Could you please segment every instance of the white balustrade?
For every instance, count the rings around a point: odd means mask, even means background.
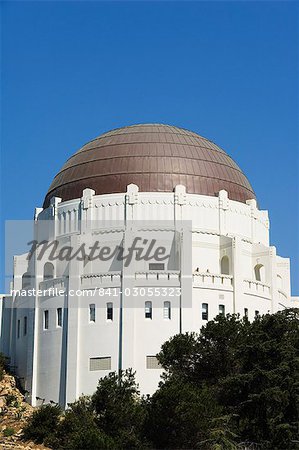
[[[245,279],[244,282],[244,291],[245,293],[265,298],[269,298],[270,296],[270,285],[269,285],[265,283],[254,280]]]
[[[81,287],[84,288],[96,288],[104,286],[106,287],[109,286],[120,286],[121,280],[121,272],[119,271],[110,271],[112,272],[94,273],[82,275],[81,276]]]
[[[217,289],[219,289],[232,290],[233,286],[233,278],[231,275],[217,274],[206,272],[197,272],[197,271],[193,273],[193,284],[196,286],[205,287],[205,286],[210,288],[211,287]]]

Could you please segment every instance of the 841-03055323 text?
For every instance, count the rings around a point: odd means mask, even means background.
[[[123,289],[117,288],[97,288],[93,290],[93,295],[97,294],[101,296],[116,296],[123,295],[127,297],[177,297],[181,295],[181,287],[135,287],[131,288],[127,287]]]

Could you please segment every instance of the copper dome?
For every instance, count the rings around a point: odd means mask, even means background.
[[[145,192],[172,192],[175,186],[179,184],[185,185],[188,193],[216,196],[221,189],[227,190],[230,199],[244,202],[255,197],[254,191],[246,177],[235,162],[219,147],[209,140],[193,132],[173,126],[158,124],[140,124],[116,129],[103,134],[85,145],[71,157],[67,161],[54,179],[48,191],[44,201],[44,208],[49,205],[50,198],[54,196],[59,197],[64,201],[81,197],[83,189],[92,188],[98,194],[105,194],[125,192],[128,184],[133,183],[139,186],[139,190]]]

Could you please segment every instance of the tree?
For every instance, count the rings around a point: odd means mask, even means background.
[[[44,405],[37,409],[30,418],[26,426],[23,430],[23,438],[26,440],[32,440],[37,443],[43,443],[47,437],[48,438],[55,433],[58,425],[60,416],[62,412],[60,406]]]
[[[209,438],[205,441],[200,443],[200,448],[203,448],[204,444],[208,445],[208,450],[237,450],[237,446],[236,441],[237,435],[231,431],[230,427],[230,423],[232,418],[231,416],[221,416],[211,420],[211,426],[208,432]]]
[[[134,375],[130,369],[118,375],[112,373],[100,380],[96,391],[92,397],[85,396],[70,405],[64,414],[58,406],[45,405],[35,411],[24,430],[24,439],[31,439],[38,443],[43,443],[56,450],[77,449],[102,449],[107,450],[129,448],[144,448],[145,444],[142,432],[146,413],[145,402],[140,398]]]
[[[219,315],[215,320],[208,322],[206,326],[202,327],[200,334],[190,333],[176,335],[163,344],[160,352],[157,356],[161,364],[166,371],[164,378],[173,375],[177,375],[183,378],[201,383],[215,384],[219,379],[238,371],[238,362],[235,356],[237,349],[248,331],[250,324],[246,318],[240,320],[237,315],[227,315],[226,317]]]
[[[142,431],[146,413],[144,404],[140,398],[138,388],[135,381],[135,376],[131,369],[118,374],[112,373],[100,380],[96,391],[92,397],[92,406],[95,414],[97,427],[106,434],[114,439],[117,448],[137,448],[142,446]]]
[[[179,334],[172,337],[162,345],[161,351],[157,356],[161,365],[164,369],[163,379],[165,380],[169,377],[175,375],[181,379],[185,378],[189,380],[194,378],[194,370],[198,353],[199,353],[198,334],[194,333],[186,333],[184,334]]]
[[[242,441],[258,442],[264,447],[272,450],[291,449],[295,448],[298,431],[299,379],[299,333],[298,310],[289,309],[275,314],[259,317],[252,323],[245,319],[240,320],[238,316],[219,316],[202,328],[200,335],[188,334],[175,336],[163,345],[158,357],[166,371],[159,391],[153,397],[153,405],[157,396],[161,395],[168,382],[181,383],[182,393],[187,382],[191,384],[193,389],[201,390],[208,387],[214,392],[216,400],[226,416],[234,420],[234,426],[230,425],[227,436],[231,433],[237,434]],[[168,412],[167,402],[163,401],[163,407],[159,413],[161,417]],[[175,427],[185,426],[180,417]],[[184,399],[177,398],[179,403]]]
[[[132,369],[119,373],[112,373],[100,380],[96,392],[90,397],[83,397],[69,407],[63,414],[59,408],[47,405],[40,408],[33,415],[24,431],[24,436],[59,450],[74,449],[104,449],[108,450],[130,448],[197,448],[203,450],[235,450],[240,442],[257,442],[262,450],[298,450],[299,409],[299,310],[291,309],[274,314],[256,318],[253,323],[235,316],[219,316],[201,329],[201,334],[189,333],[176,335],[163,345],[158,357],[165,371],[157,391],[148,399],[140,398]]]
[[[76,450],[77,449],[87,450],[91,449],[98,450],[104,449],[111,450],[115,448],[115,444],[113,440],[100,430],[95,423],[95,416],[92,409],[90,397],[87,396],[79,398],[79,400],[69,405],[69,407],[62,416],[54,435],[52,433],[47,439],[43,440],[46,445],[52,448],[61,450],[68,449]]]
[[[271,315],[270,314],[257,318],[250,326],[250,332],[245,334],[236,354],[239,366],[238,372],[222,380],[219,385],[219,400],[226,408],[238,415],[238,429],[244,440],[257,441],[264,447],[272,450],[291,449],[296,448],[296,443],[292,441],[298,440],[299,418],[299,310],[290,309]]]
[[[216,417],[220,416],[222,412],[222,408],[218,405],[212,388],[208,386],[198,388],[196,385],[178,377],[172,377],[166,380],[154,394],[148,403],[148,415],[145,430],[148,440],[152,442],[155,448],[199,448],[207,450],[211,449],[210,442],[207,441],[210,436],[211,421]]]

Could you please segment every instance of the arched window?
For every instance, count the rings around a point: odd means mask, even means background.
[[[254,267],[255,279],[255,280],[261,282],[265,281],[265,269],[263,265],[262,264],[258,264]]]
[[[229,264],[229,260],[228,256],[223,256],[221,259],[221,274],[229,275],[230,271]]]
[[[148,319],[152,319],[152,302],[150,301],[146,301],[145,304],[145,318]]]
[[[278,289],[282,289],[283,285],[282,278],[280,275],[277,275],[277,287]]]
[[[54,277],[54,267],[52,263],[48,262],[44,264],[43,279],[43,280],[47,280],[55,278]]]
[[[25,272],[22,277],[22,288],[24,289],[30,286],[30,280],[31,278],[29,273],[27,272]]]
[[[163,307],[163,318],[166,319],[171,319],[171,305],[170,301],[165,301]]]

